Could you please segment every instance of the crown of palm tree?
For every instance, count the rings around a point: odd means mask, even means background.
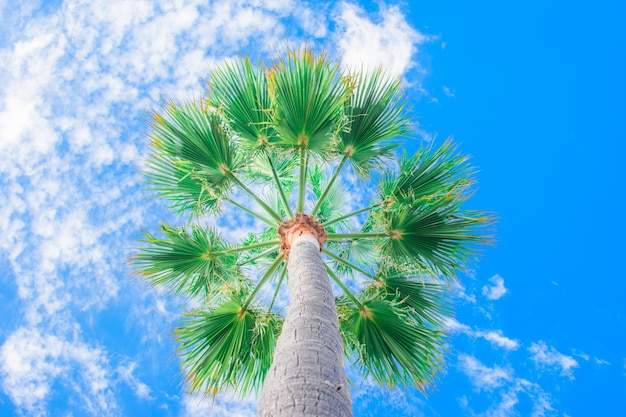
[[[253,66],[247,58],[231,61],[212,72],[203,101],[177,103],[170,101],[153,114],[150,134],[152,141],[146,171],[149,185],[156,195],[169,201],[174,212],[194,214],[182,228],[163,224],[159,236],[147,233],[132,263],[151,285],[162,286],[175,294],[199,297],[204,307],[188,311],[176,331],[182,364],[191,389],[211,394],[226,388],[243,394],[258,390],[271,363],[276,338],[281,330],[282,316],[275,302],[286,277],[285,259],[289,256],[289,231],[296,225],[314,230],[321,242],[328,275],[343,293],[335,298],[346,357],[383,386],[410,385],[423,389],[432,382],[443,363],[444,342],[442,328],[449,311],[448,284],[459,270],[468,267],[477,246],[489,240],[485,233],[493,218],[487,213],[462,208],[472,192],[474,171],[450,140],[438,148],[426,146],[412,156],[396,156],[399,140],[412,134],[400,82],[380,69],[346,72],[323,56],[304,49],[289,52],[273,66]],[[203,216],[219,216],[224,206],[236,208],[265,224],[264,232],[249,235],[239,242],[227,242],[215,229],[201,226]],[[363,191],[347,190],[340,174],[353,172],[362,184],[378,180],[370,203],[345,213],[346,201],[359,202]],[[262,303],[261,290],[266,285],[275,287],[270,303]],[[361,286],[344,283],[345,278],[362,281]],[[269,191],[259,194],[259,183]]]

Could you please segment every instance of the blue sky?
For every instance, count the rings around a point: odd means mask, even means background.
[[[201,81],[215,64],[238,54],[271,57],[279,44],[307,42],[348,64],[382,63],[404,79],[413,112],[420,122],[416,132],[425,140],[439,142],[452,135],[479,168],[479,188],[470,205],[495,211],[499,216],[496,245],[485,250],[474,271],[461,277],[455,296],[456,316],[448,322],[450,343],[446,370],[427,398],[412,390],[381,391],[366,379],[353,390],[355,416],[626,416],[626,315],[622,261],[626,227],[620,219],[624,197],[626,105],[626,7],[623,2],[451,2],[313,2],[256,0],[92,2],[88,1],[0,2],[0,312],[0,415],[33,416],[252,416],[256,399],[238,400],[224,394],[213,403],[186,394],[178,370],[172,329],[185,303],[144,285],[132,276],[126,261],[143,228],[152,228],[169,213],[142,191],[139,171],[145,149],[146,115],[165,95],[181,99],[200,94]]]

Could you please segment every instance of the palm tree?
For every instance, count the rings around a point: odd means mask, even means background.
[[[272,66],[252,64],[247,57],[228,62],[211,72],[204,99],[184,102],[169,101],[153,115],[150,134],[152,147],[145,166],[150,189],[170,202],[171,209],[188,217],[182,227],[163,223],[159,235],[147,233],[132,263],[150,284],[190,297],[195,308],[188,310],[175,330],[183,369],[190,391],[212,394],[225,390],[241,394],[262,392],[258,408],[259,416],[352,416],[343,357],[385,387],[413,386],[423,390],[434,381],[444,359],[443,323],[449,312],[449,282],[472,261],[476,248],[489,239],[484,235],[492,219],[487,213],[461,208],[472,193],[474,171],[449,139],[439,147],[425,146],[412,156],[396,154],[399,140],[412,134],[400,82],[380,69],[347,72],[321,54],[304,49],[288,52]],[[235,243],[222,237],[211,219],[226,212],[244,223],[251,218],[264,229]],[[289,305],[285,318],[277,304],[282,285],[288,283]]]

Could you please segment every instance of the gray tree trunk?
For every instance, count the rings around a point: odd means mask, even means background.
[[[266,377],[258,406],[257,417],[309,416],[322,416],[337,417],[352,416],[351,402],[343,364],[343,349],[331,285],[319,252],[319,244],[314,237],[306,234],[293,239],[288,264],[288,275],[290,303],[281,334],[278,339],[273,363]]]

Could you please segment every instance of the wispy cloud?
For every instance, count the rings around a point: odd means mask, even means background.
[[[540,340],[539,342],[533,343],[528,349],[531,354],[531,359],[541,368],[548,369],[559,370],[561,375],[574,380],[573,372],[574,368],[578,368],[579,366],[578,362],[572,357],[558,352],[554,347],[548,346],[545,342]]]
[[[497,300],[506,294],[507,290],[504,285],[504,279],[497,274],[493,276],[488,280],[494,285],[490,286],[486,285],[482,287],[482,294],[486,297],[491,300]]]
[[[88,346],[78,340],[66,340],[52,334],[41,333],[36,329],[20,328],[9,336],[0,349],[0,370],[3,377],[2,386],[16,406],[26,411],[33,416],[47,415],[46,402],[55,395],[52,391],[53,385],[60,384],[73,391],[79,407],[89,415],[115,415],[117,406],[112,388],[111,371],[106,352],[96,346]]]
[[[457,280],[452,283],[452,288],[456,297],[472,304],[476,304],[476,296],[473,294],[468,294],[466,288],[461,282]]]
[[[455,98],[455,91],[446,86],[443,86],[442,90],[443,92],[446,96],[451,98]]]
[[[480,390],[491,390],[503,386],[505,383],[513,378],[511,369],[506,369],[496,365],[490,367],[485,365],[473,356],[465,354],[461,354],[458,358],[458,364],[462,372],[466,374],[470,379],[474,387]]]
[[[117,367],[116,371],[119,376],[120,380],[125,383],[131,388],[133,392],[136,397],[142,400],[149,400],[154,398],[151,395],[151,389],[146,383],[142,382],[139,378],[135,376],[135,372],[138,365],[135,361],[125,364],[121,364]]]
[[[461,353],[458,358],[458,365],[461,371],[469,378],[472,385],[476,390],[489,392],[494,400],[485,410],[474,410],[467,395],[461,396],[459,400],[462,409],[470,415],[493,417],[504,417],[521,415],[517,407],[520,402],[520,396],[524,395],[529,399],[532,405],[531,417],[542,417],[548,415],[555,415],[551,397],[537,384],[516,376],[514,371],[510,366],[504,367],[496,365],[492,367],[486,365],[473,356]]]
[[[476,338],[482,338],[486,340],[496,347],[503,348],[507,350],[516,350],[519,346],[519,342],[504,336],[501,330],[473,330],[470,326],[463,324],[452,318],[448,318],[445,324],[446,330],[452,333],[458,333],[467,335]]]

